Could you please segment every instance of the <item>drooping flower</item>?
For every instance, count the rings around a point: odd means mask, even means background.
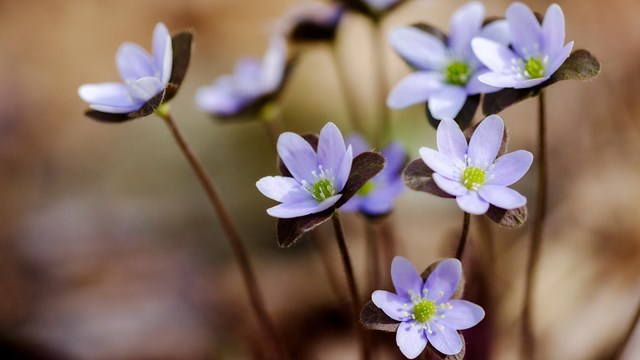
[[[451,119],[443,119],[437,129],[437,143],[438,151],[423,146],[419,151],[422,159],[427,166],[434,171],[433,179],[439,188],[448,194],[455,196],[459,207],[465,212],[476,215],[486,214],[490,204],[502,209],[515,209],[526,205],[526,198],[508,187],[519,180],[527,172],[533,161],[533,155],[528,151],[520,150],[505,154],[495,159],[501,146],[504,130],[504,122],[498,115],[491,115],[480,123],[468,143],[463,133],[457,124]]]
[[[339,23],[344,13],[344,6],[337,3],[331,3],[316,1],[307,1],[309,2],[298,3],[292,6],[289,11],[276,22],[274,32],[292,41],[318,41],[333,40]]]
[[[392,31],[390,35],[391,45],[406,62],[417,70],[404,78],[393,88],[388,97],[387,104],[390,108],[397,109],[404,108],[415,104],[427,102],[428,115],[437,120],[457,117],[465,105],[469,106],[473,105],[469,114],[464,114],[466,119],[458,121],[468,124],[479,102],[479,94],[497,91],[501,88],[489,86],[479,81],[479,77],[488,71],[476,57],[471,48],[471,40],[475,37],[487,38],[497,43],[508,44],[507,23],[503,20],[493,21],[483,26],[485,8],[482,2],[469,2],[457,10],[452,17],[449,37],[428,26],[421,25],[400,27]]]
[[[390,212],[393,208],[395,200],[405,189],[401,176],[402,169],[406,161],[406,155],[401,145],[396,142],[392,142],[381,152],[385,159],[385,167],[380,173],[370,180],[346,203],[340,208],[344,212],[353,212],[358,211],[368,216],[380,216]],[[365,140],[359,135],[352,135],[347,140],[347,144],[351,145],[356,156],[370,149]]]
[[[404,258],[398,256],[393,259],[391,267],[391,277],[396,293],[380,290],[374,291],[371,297],[372,302],[388,316],[393,319],[401,322],[396,332],[396,342],[404,356],[410,359],[416,358],[425,348],[429,344],[438,351],[446,355],[457,355],[462,350],[463,344],[457,330],[469,329],[479,323],[485,316],[484,310],[479,306],[465,300],[452,299],[459,285],[462,275],[462,265],[458,259],[447,259],[440,262],[424,281],[410,262]]]
[[[285,75],[287,62],[287,48],[285,39],[278,36],[271,39],[269,47],[263,59],[247,58],[241,60],[237,63],[233,74],[223,76],[215,80],[213,85],[200,87],[197,91],[195,98],[196,105],[201,110],[217,117],[228,117],[238,115],[245,112],[257,112],[273,98],[277,95],[282,86]]]
[[[287,132],[280,135],[277,145],[277,152],[292,177],[278,176],[270,176],[264,177],[255,184],[262,194],[282,203],[266,210],[269,215],[279,218],[293,218],[320,212],[332,206],[340,199],[342,191],[347,181],[351,169],[353,158],[352,146],[346,147],[341,132],[333,123],[329,122],[321,130],[319,139],[317,153],[305,139],[295,133]]]
[[[100,120],[109,121],[122,121],[148,115],[161,105],[171,99],[175,95],[184,76],[188,65],[190,56],[192,35],[185,32],[178,34],[172,39],[166,26],[162,23],[158,23],[154,29],[151,54],[135,43],[126,42],[121,45],[116,54],[116,64],[123,83],[113,82],[90,84],[86,84],[79,87],[78,94],[89,106],[93,111],[86,114]]]
[[[510,46],[490,39],[476,38],[472,39],[472,48],[478,59],[491,70],[480,76],[478,80],[489,85],[504,88],[528,88],[536,86],[548,80],[560,67],[570,55],[574,42],[565,43],[565,22],[564,15],[559,5],[553,3],[548,9],[541,24],[528,6],[515,1],[506,11],[506,19],[510,33]]]

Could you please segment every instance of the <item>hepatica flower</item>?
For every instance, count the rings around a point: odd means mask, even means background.
[[[393,208],[395,199],[403,192],[405,188],[401,176],[402,169],[406,162],[406,155],[401,145],[396,142],[392,142],[381,152],[385,159],[385,167],[380,173],[370,180],[346,203],[340,208],[344,212],[353,212],[358,211],[368,216],[379,216],[390,212]],[[370,149],[365,140],[360,135],[352,135],[347,140],[347,144],[351,145],[354,151],[354,155],[358,155]]]
[[[93,111],[86,114],[100,120],[111,121],[122,121],[151,114],[157,107],[171,99],[175,95],[184,76],[189,62],[191,47],[192,34],[184,32],[177,35],[172,39],[166,26],[162,23],[158,23],[154,28],[151,55],[138,44],[126,42],[121,45],[116,54],[116,63],[122,82],[112,82],[81,85],[78,90],[79,95],[89,106]]]
[[[438,120],[445,118],[456,118],[466,104],[472,105],[470,113],[465,115],[464,123],[468,124],[479,102],[478,94],[498,91],[500,88],[486,85],[478,80],[479,76],[485,74],[488,70],[475,56],[471,48],[471,40],[475,37],[491,39],[495,43],[507,45],[508,41],[508,34],[506,22],[501,20],[491,22],[483,26],[485,7],[479,2],[471,2],[458,9],[451,18],[450,33],[448,38],[431,27],[421,25],[401,27],[392,31],[390,35],[391,45],[402,58],[416,70],[401,80],[391,91],[387,100],[387,105],[394,109],[404,108],[411,105],[427,102],[429,116]]]
[[[215,80],[213,85],[201,87],[196,93],[195,100],[197,107],[201,110],[218,117],[229,117],[248,112],[257,112],[272,98],[276,96],[282,85],[285,75],[287,56],[287,48],[285,39],[278,36],[271,39],[269,47],[263,59],[247,58],[240,60],[236,65],[233,74],[223,76]]]
[[[392,280],[396,293],[380,290],[374,291],[371,297],[372,302],[388,316],[397,321],[401,321],[396,333],[396,342],[404,356],[410,359],[416,358],[425,348],[429,344],[438,351],[446,355],[454,355],[461,352],[464,343],[457,332],[477,325],[484,317],[486,312],[479,306],[465,300],[452,299],[459,285],[462,275],[462,267],[460,261],[456,259],[447,259],[440,262],[424,281],[410,262],[399,256],[392,261],[391,270]]]
[[[507,187],[519,180],[528,170],[533,160],[533,156],[529,151],[520,150],[505,154],[496,159],[502,142],[504,127],[503,119],[496,115],[492,115],[483,120],[473,134],[468,144],[466,138],[457,124],[451,119],[443,119],[437,130],[437,141],[438,151],[423,146],[419,151],[422,159],[426,165],[434,171],[433,179],[439,188],[448,194],[454,196],[460,208],[467,213],[478,215],[486,213],[490,204],[502,209],[510,210],[524,206],[527,198]]]
[[[496,42],[490,39],[476,38],[472,41],[473,51],[483,64],[491,70],[480,76],[480,81],[492,86],[507,88],[530,88],[545,82],[555,73],[570,55],[574,42],[565,43],[565,20],[561,8],[556,3],[549,6],[541,24],[531,10],[526,5],[516,2],[509,6],[506,13],[506,20],[510,29],[511,46]]]

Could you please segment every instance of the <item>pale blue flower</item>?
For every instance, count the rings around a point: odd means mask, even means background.
[[[353,152],[350,145],[347,149],[340,130],[330,121],[321,130],[318,142],[317,151],[303,138],[299,135],[291,132],[286,132],[280,135],[277,144],[277,152],[292,177],[280,176],[267,176],[257,181],[256,186],[262,194],[282,203],[266,210],[269,215],[279,218],[294,218],[320,212],[333,206],[342,196],[341,192],[345,186],[351,170],[353,158]]]
[[[340,208],[344,212],[352,212],[359,211],[369,216],[377,216],[385,214],[391,211],[398,196],[403,192],[405,188],[402,180],[401,173],[406,160],[406,155],[402,146],[398,142],[393,142],[386,147],[381,153],[385,159],[385,166],[383,170],[370,180],[348,201]],[[347,144],[351,145],[355,156],[371,149],[364,139],[358,135],[352,135],[347,140]]]
[[[565,45],[565,18],[559,5],[553,4],[548,8],[541,25],[533,13],[526,5],[516,2],[509,6],[506,13],[506,20],[510,29],[511,47],[488,39],[476,38],[472,41],[473,51],[483,64],[492,70],[478,77],[480,81],[489,85],[506,88],[529,88],[545,82],[555,73],[569,56],[573,47],[573,41]]]
[[[112,82],[93,84],[86,84],[79,87],[78,94],[88,104],[91,109],[105,113],[120,114],[130,113],[140,109],[146,102],[163,91],[168,85],[172,70],[173,55],[172,40],[166,26],[162,23],[158,23],[155,27],[153,34],[152,47],[152,55],[137,44],[128,42],[123,43],[118,50],[116,56],[116,64],[123,83]]]
[[[434,171],[433,179],[440,189],[455,197],[460,208],[467,213],[478,215],[486,213],[490,204],[500,208],[509,210],[524,206],[527,200],[524,196],[507,187],[519,180],[527,172],[533,161],[533,155],[528,151],[520,150],[505,154],[496,159],[501,146],[504,129],[503,120],[497,115],[491,115],[481,122],[473,134],[468,144],[466,138],[456,122],[451,119],[443,119],[440,123],[437,130],[437,143],[438,151],[424,147],[419,150],[422,159],[428,167]]]
[[[244,58],[237,63],[233,74],[223,76],[215,80],[213,85],[200,87],[197,91],[195,98],[196,105],[201,110],[216,116],[229,116],[236,115],[256,101],[277,91],[280,87],[284,79],[287,56],[287,48],[285,39],[279,36],[271,38],[270,44],[262,60],[253,58]]]
[[[470,2],[457,10],[452,17],[449,38],[443,39],[413,26],[399,27],[390,33],[390,42],[395,51],[416,70],[401,80],[391,91],[387,100],[387,105],[394,109],[404,108],[415,104],[427,102],[430,113],[435,119],[456,118],[469,96],[497,91],[501,88],[489,86],[479,81],[477,78],[488,71],[471,51],[471,40],[477,36],[507,45],[508,41],[507,23],[503,20],[493,21],[483,27],[485,7],[481,2]]]
[[[404,356],[410,359],[416,358],[425,348],[429,344],[438,351],[446,355],[456,355],[462,350],[463,343],[457,331],[470,328],[479,323],[486,315],[482,307],[465,300],[451,299],[457,289],[462,276],[462,265],[458,259],[447,259],[440,262],[424,281],[410,262],[404,258],[398,256],[393,259],[391,267],[391,277],[396,293],[380,290],[374,291],[371,297],[372,302],[391,318],[401,322],[396,333],[396,342]]]

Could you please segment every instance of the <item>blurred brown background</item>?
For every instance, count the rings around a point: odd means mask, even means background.
[[[349,317],[339,307],[345,292],[340,282],[336,296],[309,237],[290,250],[276,248],[275,221],[263,211],[273,204],[255,189],[255,180],[276,172],[273,154],[263,128],[256,121],[224,125],[193,109],[194,89],[231,70],[237,57],[263,55],[269,27],[295,0],[186,0],[180,1],[0,0],[0,339],[2,349],[21,350],[23,358],[82,359],[252,359],[253,320],[245,292],[222,230],[202,191],[161,121],[153,116],[121,125],[100,124],[82,116],[86,106],[76,94],[82,83],[116,80],[115,51],[123,40],[134,41],[149,49],[154,23],[164,21],[171,31],[194,29],[196,49],[184,85],[172,105],[179,125],[212,175],[249,246],[269,308],[296,359],[356,359],[357,346],[349,331]],[[563,81],[547,90],[551,188],[549,214],[536,299],[536,327],[542,359],[605,359],[628,326],[640,298],[640,107],[638,103],[640,87],[640,3],[635,0],[558,0],[566,15],[567,39],[597,55],[603,66],[601,77],[589,83]],[[469,284],[469,298],[487,302],[485,285],[493,288],[485,326],[475,343],[471,335],[469,359],[517,359],[519,323],[529,225],[513,232],[494,228],[492,244],[473,236],[482,222],[474,220],[469,254],[481,254],[488,245],[495,251],[488,285]],[[283,117],[286,130],[314,132],[331,119],[348,134],[350,127],[328,46],[306,50],[283,97]],[[389,220],[399,240],[398,252],[422,269],[438,258],[451,255],[462,217],[454,202],[406,191]],[[373,127],[376,109],[369,22],[359,16],[348,16],[338,38],[360,105]],[[385,29],[421,20],[447,30],[450,14],[465,1],[415,0],[402,7],[384,21]],[[413,160],[420,146],[434,146],[434,131],[426,124],[420,106],[393,114],[393,137],[402,142]],[[535,150],[536,102],[531,99],[501,114],[512,131],[511,149]],[[345,216],[348,237],[360,280],[364,282],[364,229],[362,218],[353,215]],[[323,227],[318,232],[340,281],[342,277],[331,230]],[[385,43],[391,85],[409,70]],[[536,168],[514,187],[527,196],[534,207]],[[509,1],[485,1],[489,15],[503,15]],[[487,264],[480,255],[469,255],[465,264],[468,274]],[[388,357],[397,354],[391,333],[378,335]],[[625,359],[640,359],[640,334],[636,334]],[[542,13],[551,2],[529,0],[526,4]]]

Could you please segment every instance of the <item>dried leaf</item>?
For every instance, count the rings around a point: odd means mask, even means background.
[[[376,330],[388,332],[396,332],[400,322],[393,319],[388,316],[379,308],[371,301],[368,301],[363,307],[360,314],[360,320],[364,327],[371,330]]]
[[[313,229],[329,219],[333,214],[335,209],[333,207],[321,212],[300,217],[287,219],[278,219],[277,224],[278,243],[280,247],[289,247],[295,243],[303,234]]]
[[[525,223],[528,217],[528,211],[526,205],[517,209],[509,210],[504,209],[491,205],[488,210],[486,214],[487,217],[502,227],[512,229],[520,227]]]
[[[413,190],[429,193],[444,198],[453,198],[455,197],[440,189],[432,178],[433,171],[426,165],[422,159],[416,159],[407,165],[403,173],[403,180],[405,185],[409,188]]]
[[[371,179],[384,168],[385,160],[383,156],[377,153],[371,152],[364,152],[354,158],[349,176],[345,186],[341,192],[342,196],[335,205],[336,209],[344,204],[359,191],[365,183]]]

